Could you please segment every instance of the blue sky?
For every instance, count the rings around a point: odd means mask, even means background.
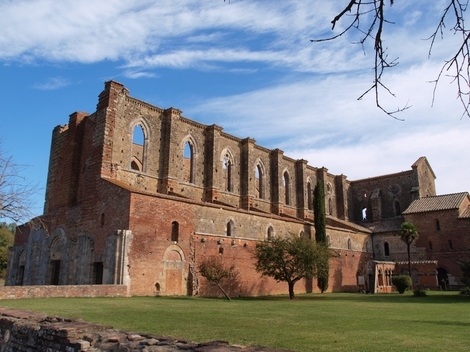
[[[37,196],[36,215],[42,212],[52,129],[57,125],[67,123],[69,114],[75,111],[93,112],[105,81],[112,79],[125,84],[132,96],[163,108],[176,107],[183,111],[184,116],[202,123],[221,125],[225,131],[241,138],[251,137],[264,147],[282,149],[288,157],[306,159],[314,167],[326,166],[333,174],[345,174],[351,180],[408,170],[419,157],[426,156],[437,176],[436,183],[438,195],[470,190],[468,139],[470,134],[470,119],[462,116],[462,109],[456,98],[456,87],[444,79],[438,87],[436,100],[431,108],[433,84],[428,83],[436,78],[442,64],[457,49],[458,39],[446,28],[444,40],[438,40],[429,59],[429,41],[424,41],[433,31],[446,1],[436,0],[397,1],[389,12],[396,25],[388,25],[385,40],[390,57],[399,57],[399,66],[385,73],[385,83],[397,94],[395,98],[383,95],[383,104],[391,109],[408,104],[413,107],[399,115],[404,121],[392,119],[375,108],[373,95],[356,100],[372,83],[373,54],[367,44],[364,49],[350,43],[359,40],[359,34],[353,32],[329,43],[311,43],[310,39],[321,38],[338,32],[345,23],[332,32],[330,21],[347,1],[294,0],[286,1],[244,0],[177,0],[168,1],[96,0],[70,1],[66,0],[0,0],[0,89],[1,103],[0,112],[2,148],[19,164],[29,165],[23,176],[44,189]]]

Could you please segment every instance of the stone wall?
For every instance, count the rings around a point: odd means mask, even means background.
[[[412,166],[412,170],[398,173],[369,178],[361,180],[351,181],[349,199],[350,205],[350,219],[356,222],[367,221],[377,221],[382,219],[391,218],[398,216],[410,205],[412,201],[421,197],[435,196],[436,194],[434,183],[435,175],[426,158],[420,157]],[[366,218],[364,218],[363,209],[367,209],[367,213]]]
[[[284,292],[284,287],[268,279],[261,280],[253,265],[252,249],[258,241],[263,241],[272,236],[300,235],[314,238],[312,196],[317,180],[324,182],[328,240],[332,249],[345,254],[332,266],[331,287],[334,291],[358,290],[357,277],[366,275],[365,264],[371,259],[373,250],[372,232],[363,226],[385,218],[396,218],[410,203],[414,195],[433,194],[435,176],[425,158],[420,158],[409,171],[351,182],[343,175],[331,175],[327,169],[310,166],[306,160],[289,158],[281,149],[268,149],[257,145],[253,138],[239,138],[224,132],[222,127],[198,123],[183,116],[181,111],[175,108],[161,109],[129,96],[129,91],[120,83],[109,81],[100,95],[95,113],[72,113],[68,124],[54,129],[50,159],[43,230],[26,230],[15,238],[15,244],[10,254],[6,285],[64,285],[125,284],[132,295],[194,295],[209,292],[198,276],[197,268],[205,257],[221,256],[240,270],[240,285],[231,292],[236,295],[274,294]],[[362,223],[362,211],[368,209],[370,217]],[[303,291],[316,290],[306,284]]]
[[[250,347],[238,345],[230,345],[225,341],[215,341],[203,343],[198,343],[179,338],[166,337],[153,334],[142,334],[122,331],[100,325],[87,323],[81,320],[74,320],[48,316],[44,313],[0,308],[0,350],[6,352],[20,351],[29,352],[42,351],[46,352],[117,351],[145,351],[149,352],[156,351],[174,352],[178,351],[217,352],[233,352],[237,351],[252,352],[283,352],[279,350],[255,346]]]
[[[415,214],[406,214],[406,220],[411,222],[418,228],[419,237],[416,241],[415,246],[425,254],[417,259],[435,260],[439,262],[437,270],[440,272],[439,284],[443,289],[463,287],[461,280],[462,273],[460,267],[460,263],[466,260],[470,257],[470,218],[461,218],[457,209],[450,210],[446,210]],[[442,283],[443,279],[447,282],[444,286]],[[468,201],[463,203],[468,207]],[[412,260],[417,260],[415,255]]]
[[[76,297],[128,297],[129,295],[128,287],[123,285],[71,285],[49,286],[35,285],[37,286],[5,286],[0,288],[0,300],[7,299],[38,298]]]
[[[106,142],[103,147],[101,177],[111,178],[147,192],[154,192],[177,195],[197,201],[223,204],[234,207],[249,210],[253,208],[267,213],[282,214],[300,218],[312,218],[313,212],[309,203],[313,189],[318,179],[322,179],[328,189],[325,204],[330,214],[344,218],[347,207],[343,191],[347,189],[345,177],[328,174],[326,169],[309,166],[306,160],[295,160],[285,155],[282,150],[264,148],[255,144],[256,140],[249,138],[239,138],[224,132],[222,127],[214,125],[205,125],[185,118],[180,110],[174,108],[162,109],[129,96],[127,90],[118,82],[107,82],[105,91],[100,95],[99,111],[88,118],[106,129]],[[134,134],[141,131],[143,135],[143,140],[139,146],[134,141]],[[107,94],[114,96],[114,100],[103,99]],[[95,155],[83,155],[82,160],[91,157],[95,159]],[[96,127],[94,134],[98,136],[101,132]]]
[[[286,286],[268,278],[261,278],[254,265],[253,251],[257,242],[267,240],[270,232],[272,236],[303,235],[314,239],[314,229],[312,225],[299,220],[249,211],[208,203],[198,203],[166,195],[155,196],[148,194],[132,192],[131,196],[130,225],[134,236],[129,257],[129,273],[131,277],[131,295],[172,295],[176,294],[209,295],[217,291],[209,287],[198,273],[198,268],[204,259],[210,257],[220,257],[228,265],[233,265],[239,275],[229,284],[228,291],[234,296],[264,295],[286,293]],[[356,276],[361,267],[372,255],[370,234],[355,230],[341,229],[336,222],[327,227],[331,248],[345,253],[341,260],[344,264],[331,274],[331,289],[338,291],[350,290],[358,291]],[[299,284],[296,289],[297,292],[318,292],[317,288]],[[175,225],[178,230],[176,237],[173,230]],[[339,280],[334,285],[332,280]]]

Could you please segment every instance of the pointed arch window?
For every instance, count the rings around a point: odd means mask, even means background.
[[[312,185],[310,181],[308,181],[307,184],[307,206],[308,210],[312,210],[313,208],[313,194]]]
[[[50,284],[53,285],[59,285],[60,281],[60,271],[61,261],[59,260],[53,260],[50,262],[51,278]]]
[[[401,215],[401,206],[399,201],[397,200],[394,201],[394,206],[395,216],[397,216]]]
[[[274,230],[272,226],[268,226],[270,227],[267,230],[267,240],[270,241],[274,239]]]
[[[24,282],[24,276],[26,260],[26,253],[24,250],[20,253],[19,258],[19,269],[17,273],[16,280],[16,285],[18,286],[22,286]]]
[[[177,243],[179,239],[179,223],[177,221],[173,221],[175,222],[172,222],[172,228],[171,237],[171,241]]]
[[[195,167],[194,148],[193,144],[189,141],[184,142],[183,153],[183,182],[192,183],[194,183],[194,171]]]
[[[290,196],[290,179],[289,175],[287,171],[285,171],[283,177],[283,179],[285,202],[286,205],[291,205]]]
[[[236,236],[235,235],[235,225],[233,221],[234,220],[231,220],[227,222],[226,227],[226,235],[230,237]]]
[[[93,284],[100,285],[103,283],[103,273],[104,267],[103,262],[95,262],[93,263],[92,272],[92,280]]]
[[[228,152],[225,152],[222,159],[222,164],[224,183],[224,190],[228,192],[233,192],[233,160]]]
[[[332,200],[330,197],[328,200],[328,211],[329,215],[333,215],[333,209]]]
[[[390,251],[389,244],[390,243],[386,242],[384,244],[384,254],[385,256],[389,256],[390,255]]]
[[[352,242],[351,238],[348,238],[348,244],[347,242],[348,250],[350,250],[352,249]]]
[[[256,197],[261,199],[265,199],[264,182],[264,174],[262,166],[261,166],[259,162],[256,166],[255,171],[255,178],[256,182],[255,187],[255,193]]]
[[[146,140],[143,127],[139,124],[134,126],[132,133],[132,144],[131,153],[130,168],[135,171],[144,172],[144,158],[145,146]]]
[[[392,286],[392,274],[391,270],[386,270],[386,285],[388,286]]]

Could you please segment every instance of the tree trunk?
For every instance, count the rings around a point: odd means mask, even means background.
[[[294,281],[288,281],[289,293],[289,297],[291,300],[295,299],[294,287],[295,283]]]
[[[411,279],[411,289],[413,289],[413,280],[411,272],[411,256],[410,249],[411,243],[408,242],[407,245],[408,262],[409,275]]]
[[[219,288],[223,293],[228,301],[232,300],[231,299],[227,293],[222,287],[220,284],[217,284],[217,285]]]

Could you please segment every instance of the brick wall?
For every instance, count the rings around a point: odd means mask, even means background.
[[[5,286],[0,289],[0,299],[12,299],[35,298],[45,298],[68,297],[125,297],[129,296],[128,287],[123,285],[90,285],[42,286],[37,285],[33,286]]]
[[[96,113],[72,113],[68,125],[57,127],[53,132],[45,209],[47,230],[17,236],[7,281],[10,285],[17,284],[22,260],[25,261],[25,284],[51,284],[53,264],[60,260],[60,284],[92,284],[93,266],[102,263],[107,283],[117,283],[130,278],[129,288],[132,295],[176,294],[195,294],[209,290],[198,277],[197,267],[204,256],[222,256],[240,267],[241,288],[233,289],[234,294],[260,294],[281,292],[280,285],[260,277],[253,269],[253,259],[249,250],[258,241],[266,239],[269,228],[276,237],[291,234],[314,237],[312,201],[312,193],[318,180],[322,180],[325,186],[325,206],[331,247],[345,254],[333,260],[332,290],[356,290],[358,272],[364,272],[364,264],[370,260],[373,252],[371,231],[348,221],[362,222],[362,208],[367,207],[374,220],[395,217],[398,211],[406,208],[414,196],[433,193],[435,176],[425,158],[420,158],[409,171],[351,182],[343,175],[331,175],[327,169],[310,166],[306,160],[289,158],[279,149],[272,150],[256,145],[255,139],[235,137],[224,132],[222,127],[204,125],[188,119],[177,108],[161,109],[129,96],[129,91],[118,82],[106,82],[105,89],[99,96]],[[143,130],[143,144],[137,148],[132,141],[135,128]],[[189,160],[183,155],[186,143],[191,145],[192,155]],[[131,162],[137,159],[141,162],[141,170],[132,169]],[[177,239],[172,238],[176,227],[178,231]],[[224,163],[230,161],[230,171]],[[302,286],[308,291],[308,283]]]
[[[462,274],[459,263],[470,258],[470,218],[459,218],[459,212],[456,208],[452,210],[440,211],[406,215],[406,220],[411,222],[418,228],[419,237],[415,244],[416,248],[424,253],[420,259],[433,260],[438,260],[438,270],[445,270],[448,276],[448,284],[455,287],[461,285],[460,279]]]

